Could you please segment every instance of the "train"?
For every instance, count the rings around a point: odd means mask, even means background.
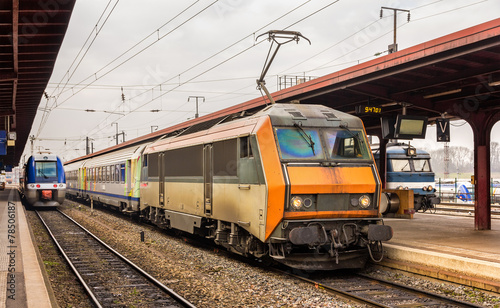
[[[386,172],[386,189],[409,189],[413,190],[414,196],[414,204],[413,206],[415,211],[423,211],[435,209],[435,204],[440,204],[440,198],[436,196],[435,178],[435,174],[432,169],[431,164],[431,158],[429,153],[424,150],[415,148],[409,144],[401,143],[388,143],[386,153],[387,157]],[[373,154],[378,167],[380,158],[378,147],[373,147]]]
[[[363,268],[370,255],[374,260],[383,255],[382,242],[392,238],[392,228],[384,224],[379,212],[381,196],[381,183],[362,121],[357,117],[321,105],[287,104],[266,105],[251,112],[243,112],[200,123],[167,133],[156,140],[146,139],[132,143],[126,147],[115,147],[69,161],[65,164],[68,196],[114,208],[130,215],[135,215],[162,228],[174,229],[201,236],[237,254],[276,261],[289,267],[302,270],[332,270],[344,268]]]
[[[40,207],[54,208],[60,205],[64,202],[66,194],[66,176],[62,160],[57,156],[53,154],[37,154],[29,157],[26,163],[21,170],[20,181],[18,188],[19,193],[23,202],[29,206],[37,208]]]

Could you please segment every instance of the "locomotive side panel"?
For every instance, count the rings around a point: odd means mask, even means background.
[[[269,118],[265,118],[256,129],[258,142],[266,181],[267,193],[266,208],[264,220],[266,222],[265,231],[265,239],[268,240],[272,233],[283,218],[285,203],[285,184],[284,177],[273,133],[271,121]]]

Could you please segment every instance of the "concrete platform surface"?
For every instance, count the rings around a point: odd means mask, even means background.
[[[500,220],[492,220],[492,230],[474,230],[474,216],[452,216],[422,213],[416,213],[413,219],[402,219],[388,218],[384,219],[385,224],[391,226],[395,232],[392,239],[384,244],[385,253],[386,257],[382,263],[388,266],[460,283],[500,293]]]
[[[0,192],[0,308],[29,307],[52,307],[48,289],[44,280],[40,263],[38,259],[27,222],[24,208],[20,201],[17,191],[13,188],[8,188]]]

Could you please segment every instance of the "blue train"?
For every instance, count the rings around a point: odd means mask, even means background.
[[[19,188],[18,189],[22,199],[28,205],[35,207],[56,207],[64,202],[66,191],[66,183],[65,174],[62,161],[56,155],[46,154],[34,155],[29,157],[21,172]]]
[[[387,158],[386,189],[412,189],[414,193],[414,207],[415,211],[435,210],[435,204],[440,203],[440,198],[436,196],[435,181],[435,175],[432,170],[430,160],[431,158],[429,153],[423,150],[417,149],[408,144],[400,143],[387,144]],[[380,171],[379,162],[379,150],[374,148],[373,152],[377,165]]]

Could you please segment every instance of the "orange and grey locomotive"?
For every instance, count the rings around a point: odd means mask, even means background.
[[[190,127],[141,146],[129,152],[136,156],[123,160],[124,167],[123,174],[130,174],[122,184],[123,200],[138,200],[134,205],[127,203],[122,206],[123,211],[135,213],[164,228],[173,228],[208,238],[236,253],[260,257],[268,257],[294,268],[315,270],[320,269],[362,268],[374,248],[380,251],[381,242],[392,238],[392,228],[384,225],[379,213],[381,186],[363,125],[359,118],[320,105],[272,104],[253,114],[239,114],[232,117],[223,117],[211,123]],[[73,160],[65,167],[78,175],[82,187],[104,188],[106,183],[91,185],[85,175],[96,173],[85,169],[85,165],[96,159],[105,160],[97,156]],[[133,166],[132,160],[140,170],[129,172],[126,166]],[[112,151],[101,155],[112,157]]]

